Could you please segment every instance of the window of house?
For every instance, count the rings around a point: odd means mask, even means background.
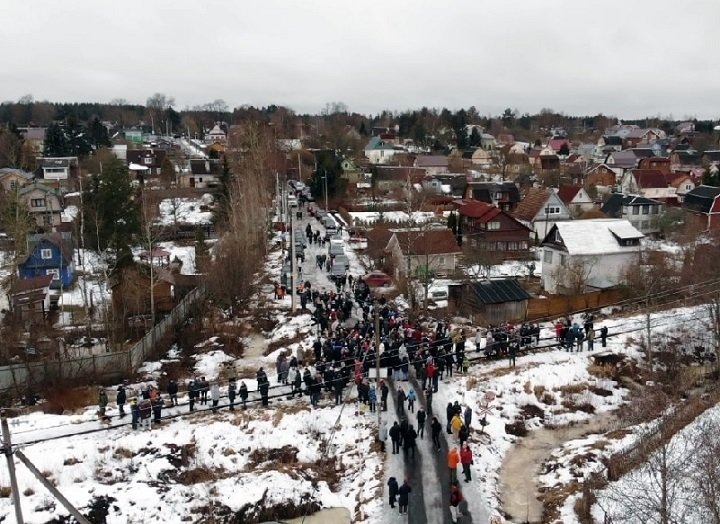
[[[17,189],[17,181],[14,181],[14,180],[10,182],[10,188],[13,192],[14,191]]]
[[[55,268],[53,269],[47,269],[46,271],[46,275],[51,275],[53,276],[53,280],[59,280],[60,278],[60,276],[59,269]]]
[[[502,198],[502,193],[500,192],[496,192],[495,197],[496,200],[501,200]]]
[[[151,157],[145,157],[143,160],[145,165],[152,165],[153,161],[153,158]]]
[[[50,249],[41,249],[40,254],[42,259],[51,259],[52,257],[52,250]]]
[[[490,221],[492,222],[488,222],[488,230],[499,230],[500,228],[500,222],[496,221]]]
[[[546,214],[549,215],[556,214],[560,214],[560,207],[556,206],[550,206],[546,207]]]
[[[442,265],[445,264],[445,258],[444,256],[440,256],[437,258],[438,264]]]
[[[644,215],[648,215],[649,213],[649,205],[643,205],[642,208],[642,214]]]
[[[632,214],[634,215],[638,215],[639,213],[639,207],[637,206],[633,206]]]
[[[686,184],[685,186],[685,190],[688,191],[692,190],[692,185],[690,184]]]
[[[646,230],[648,227],[648,221],[641,221],[640,224],[640,229],[642,230]]]
[[[559,230],[555,229],[554,239],[552,239],[556,242],[561,243],[562,241],[562,239],[560,235]]]
[[[514,251],[518,250],[518,242],[514,242],[512,241],[507,243],[507,250],[510,251]]]
[[[528,248],[528,243],[527,241],[524,241],[520,242],[520,249],[523,250],[527,250]]]
[[[553,254],[553,252],[549,250],[545,250],[544,253],[543,263],[552,264]]]
[[[560,254],[560,265],[565,265],[567,261],[567,255],[564,254]]]
[[[655,205],[654,204],[651,208],[651,214],[659,214],[659,206]]]
[[[31,199],[31,207],[45,207],[45,199],[41,198],[36,198],[38,199]]]

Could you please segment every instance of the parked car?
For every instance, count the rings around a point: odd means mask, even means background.
[[[383,272],[378,271],[374,271],[369,273],[363,277],[364,282],[370,287],[385,287],[391,285],[392,279],[390,276]]]
[[[348,257],[344,254],[339,254],[334,256],[334,265],[339,265],[344,266],[345,270],[349,270],[350,268],[350,262]]]
[[[337,225],[334,219],[330,216],[326,215],[323,219],[322,221],[323,225],[327,231],[331,234],[334,234],[337,229]]]
[[[328,253],[331,258],[333,258],[338,255],[344,255],[344,248],[343,244],[335,243],[331,242],[328,249]]]
[[[335,264],[331,269],[329,275],[330,280],[335,281],[341,278],[345,278],[346,270],[344,266],[340,264]]]

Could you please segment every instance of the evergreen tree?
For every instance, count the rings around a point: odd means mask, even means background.
[[[113,159],[105,165],[101,174],[93,175],[84,194],[83,209],[88,244],[102,251],[109,250],[114,253],[116,261],[120,264],[130,256],[130,246],[133,242],[134,238],[140,231],[140,216],[125,164],[120,159]]]
[[[92,145],[97,149],[103,147],[110,147],[111,144],[107,128],[102,124],[97,116],[91,121],[88,130],[89,138]]]
[[[231,198],[230,191],[231,193],[232,173],[229,163],[226,156],[223,156],[222,171],[219,180],[219,189],[216,195],[216,204],[213,219],[216,224],[222,222],[228,217]]]
[[[720,171],[717,166],[711,166],[705,170],[702,180],[702,184],[715,187],[720,187]]]
[[[471,147],[479,147],[481,144],[481,136],[476,127],[473,127],[471,133],[469,142]]]
[[[59,157],[70,156],[70,147],[68,139],[63,128],[58,124],[54,123],[47,127],[44,143],[44,151],[43,155],[46,157]]]
[[[457,227],[458,223],[457,221],[457,217],[454,211],[452,211],[448,216],[447,223],[447,227],[453,231],[453,234],[457,234]]]

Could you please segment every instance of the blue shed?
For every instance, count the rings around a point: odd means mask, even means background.
[[[27,236],[28,250],[28,256],[19,266],[19,277],[23,279],[47,275],[54,275],[50,287],[58,290],[61,286],[65,288],[71,287],[75,280],[74,262],[73,258],[74,248],[72,234],[68,232],[57,232],[48,234],[32,234]]]

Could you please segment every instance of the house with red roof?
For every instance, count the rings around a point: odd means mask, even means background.
[[[565,184],[561,184],[558,190],[558,195],[560,199],[566,206],[574,217],[577,217],[581,215],[585,212],[595,208],[595,204],[593,200],[584,188],[578,185]]]
[[[394,231],[385,250],[392,256],[395,269],[395,276],[422,273],[432,273],[438,275],[448,275],[455,271],[462,250],[458,244],[455,236],[450,229],[429,229],[425,230],[410,230]]]
[[[567,138],[559,137],[555,137],[550,139],[547,145],[548,148],[552,149],[555,153],[559,153],[562,148],[566,146],[569,152],[571,147],[571,143]]]
[[[532,230],[508,213],[488,203],[475,200],[460,199],[454,202],[459,214],[459,230],[462,240],[462,245],[467,248],[479,248],[486,251],[498,254],[500,259],[514,259],[521,258],[529,253],[529,249],[532,238]]]
[[[625,173],[620,183],[621,190],[625,194],[638,194],[647,198],[664,201],[676,198],[676,188],[668,184],[665,174],[662,171],[654,169],[632,169]]]

